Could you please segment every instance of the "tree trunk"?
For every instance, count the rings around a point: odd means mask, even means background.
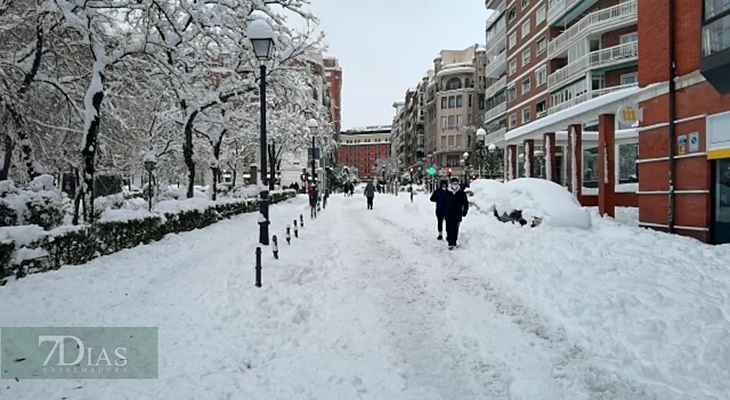
[[[21,150],[23,157],[23,164],[25,165],[28,176],[31,180],[40,175],[40,171],[36,167],[36,165],[32,143],[23,118],[13,106],[9,102],[5,102],[5,107],[13,120],[15,126],[17,139],[21,146]]]
[[[190,114],[185,124],[184,131],[184,138],[183,151],[184,159],[188,172],[188,183],[187,198],[192,198],[194,195],[195,163],[193,159],[193,128],[194,120],[198,113],[197,109]],[[186,109],[184,101],[182,104],[185,110]]]
[[[81,188],[79,176],[77,168],[74,168],[75,191],[74,200],[74,211],[72,223],[74,225],[78,225],[79,221],[80,208],[81,200],[83,196],[83,193]]]
[[[93,223],[94,215],[94,185],[95,163],[95,157],[98,145],[98,137],[100,126],[100,112],[101,106],[104,96],[104,73],[103,58],[100,61],[96,61],[91,84],[86,96],[87,117],[85,138],[82,153],[84,167],[82,191],[89,194],[89,221]],[[97,60],[105,55],[96,53]],[[91,97],[91,101],[89,105],[89,97]],[[93,110],[87,108],[92,106]]]
[[[12,164],[12,156],[14,145],[12,138],[7,132],[4,136],[4,149],[3,164],[0,170],[0,181],[8,179],[9,171]]]
[[[213,154],[215,162],[212,168],[213,178],[212,190],[213,190],[212,196],[212,200],[215,201],[217,200],[217,184],[220,177],[220,172],[219,161],[222,142],[226,132],[225,129],[218,137],[216,142],[212,142]]]

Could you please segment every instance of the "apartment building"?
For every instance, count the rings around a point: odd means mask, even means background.
[[[330,112],[335,131],[333,139],[338,143],[340,143],[341,126],[341,105],[342,79],[342,70],[336,57],[323,57],[322,62],[326,83],[330,100]],[[336,165],[338,160],[334,160]]]
[[[393,119],[390,143],[391,141],[391,152],[390,156],[397,160],[400,165],[405,165],[405,123],[406,119],[405,106],[405,101],[400,100],[393,103],[392,105],[395,111],[395,115]]]
[[[358,168],[358,177],[362,180],[367,180],[374,179],[377,173],[375,164],[377,159],[391,156],[391,140],[392,126],[369,126],[367,127],[350,129],[342,132],[341,137],[341,156],[343,165],[352,166]]]

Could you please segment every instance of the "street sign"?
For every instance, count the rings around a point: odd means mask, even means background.
[[[631,126],[632,125],[643,120],[643,113],[637,104],[628,104],[620,107],[617,112],[616,117],[618,121],[622,124]]]
[[[696,132],[689,134],[689,151],[690,153],[699,151],[699,134]]]
[[[312,158],[316,159],[320,159],[320,149],[318,148],[313,148],[315,149],[309,148],[308,151],[308,157],[311,161]],[[314,158],[312,155],[314,152]]]

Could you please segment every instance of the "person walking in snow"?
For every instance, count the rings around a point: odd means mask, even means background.
[[[315,219],[316,215],[316,209],[318,204],[319,196],[319,191],[315,183],[312,183],[308,189],[307,193],[309,197],[310,207],[310,217]]]
[[[444,207],[444,204],[446,196],[446,192],[448,188],[448,181],[444,179],[440,181],[439,187],[434,191],[430,197],[430,201],[436,203],[435,209],[437,220],[438,235],[437,239],[442,241],[443,237]]]
[[[451,177],[451,183],[446,191],[444,199],[444,218],[446,226],[447,239],[449,250],[453,250],[457,245],[460,224],[463,218],[467,216],[469,205],[468,198],[457,177]]]
[[[364,194],[367,199],[367,208],[372,210],[373,208],[373,202],[375,194],[376,189],[372,182],[368,182],[365,188],[364,193]]]

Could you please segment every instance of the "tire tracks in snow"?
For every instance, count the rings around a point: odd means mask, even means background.
[[[550,377],[565,393],[547,392],[529,394],[525,397],[511,394],[509,398],[522,399],[583,398],[610,399],[648,399],[653,398],[641,385],[595,364],[587,351],[568,339],[566,333],[562,327],[551,329],[547,320],[532,309],[524,305],[520,299],[497,289],[483,278],[469,272],[473,266],[458,253],[464,250],[448,251],[445,247],[435,248],[424,244],[431,242],[435,239],[418,233],[380,215],[375,215],[376,220],[404,236],[416,247],[425,250],[423,256],[441,259],[448,255],[451,261],[443,264],[448,268],[448,275],[444,280],[446,284],[450,284],[469,296],[484,299],[496,313],[510,320],[515,327],[535,340],[530,342],[531,347],[537,345],[549,349],[548,353],[552,354]],[[515,387],[516,392],[523,389]]]

